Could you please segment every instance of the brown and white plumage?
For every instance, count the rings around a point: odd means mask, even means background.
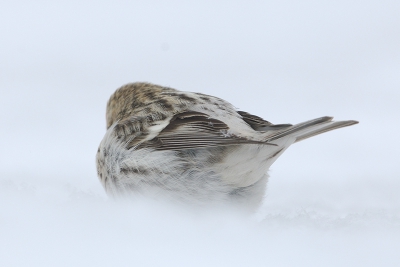
[[[275,125],[259,117],[243,111],[238,111],[229,103],[219,98],[198,93],[184,92],[169,88],[147,83],[132,83],[119,88],[111,97],[107,105],[107,131],[99,147],[97,154],[97,169],[98,175],[108,194],[113,196],[128,195],[143,195],[153,197],[162,197],[177,201],[199,205],[233,203],[238,206],[254,209],[262,201],[267,181],[267,171],[274,161],[292,144],[318,134],[358,123],[354,121],[345,121],[333,122],[331,117],[323,117],[295,125],[287,124]]]

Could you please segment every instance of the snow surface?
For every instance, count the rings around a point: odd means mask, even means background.
[[[192,3],[181,1],[156,2],[120,1],[110,4],[105,1],[73,1],[53,3],[25,1],[3,1],[0,11],[0,89],[1,152],[0,160],[0,266],[400,266],[400,186],[398,125],[400,90],[400,1],[297,1],[289,0],[252,3],[228,1]],[[326,115],[340,120],[353,119],[361,121],[358,125],[328,133],[294,145],[272,166],[265,203],[253,217],[244,217],[231,211],[213,210],[206,213],[143,200],[132,202],[116,202],[107,198],[96,176],[94,159],[97,147],[105,132],[105,104],[112,92],[126,82],[147,81],[185,90],[215,95],[226,99],[241,109],[260,116],[274,123],[296,123]]]

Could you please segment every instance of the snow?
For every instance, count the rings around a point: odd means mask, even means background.
[[[2,182],[0,199],[2,203],[0,256],[3,266],[186,266],[264,266],[268,264],[275,266],[395,266],[400,258],[398,253],[400,228],[399,204],[389,202],[367,207],[348,196],[346,202],[332,195],[311,197],[301,192],[290,194],[285,198],[277,196],[277,188],[271,188],[271,193],[263,212],[249,218],[227,211],[215,210],[205,214],[148,201],[120,202],[109,201],[101,192],[80,190],[77,185],[48,180],[32,183],[14,177],[13,181]],[[341,188],[326,188],[320,184],[315,191],[335,191]],[[303,186],[299,191],[311,191]],[[358,197],[362,198],[364,192],[360,192]],[[399,191],[397,187],[392,193]]]
[[[5,2],[0,10],[0,29],[2,36],[0,47],[0,116],[1,126],[0,182],[0,266],[325,266],[400,266],[400,175],[398,157],[400,149],[398,118],[400,93],[399,1],[373,1],[297,2],[289,0],[260,3],[220,2],[187,3],[183,1],[155,2],[116,2],[111,5],[104,1],[71,1],[67,3]],[[276,123],[295,123],[327,115],[339,120],[358,119],[360,124],[326,134],[292,145],[272,167],[265,202],[257,214],[247,217],[225,209],[200,212],[142,199],[132,202],[117,202],[107,198],[96,176],[94,155],[105,132],[105,104],[112,92],[122,84],[135,81],[149,81],[187,91],[196,91],[225,98],[239,108]]]

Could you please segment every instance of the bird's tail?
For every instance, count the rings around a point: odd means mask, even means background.
[[[333,117],[326,116],[290,126],[284,129],[274,132],[267,136],[267,141],[273,141],[288,136],[296,137],[294,142],[298,142],[306,139],[313,136],[326,132],[340,128],[353,125],[358,123],[358,121],[351,120],[345,121],[332,121]]]

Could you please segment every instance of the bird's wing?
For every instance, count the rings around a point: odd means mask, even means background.
[[[243,111],[238,111],[238,114],[241,115],[243,120],[248,124],[255,130],[258,131],[262,131],[281,130],[289,127],[293,125],[291,124],[273,124],[270,122],[263,119],[262,118]]]
[[[159,150],[176,150],[235,145],[246,144],[275,145],[266,142],[250,140],[245,138],[229,134],[228,133],[229,128],[227,124],[219,120],[212,118],[208,115],[200,112],[190,111],[175,115],[163,129],[157,133],[157,135],[150,139],[147,137],[153,133],[142,131],[137,127],[130,125],[130,121],[125,121],[118,124],[115,128],[117,132],[117,136],[124,136],[129,135],[131,140],[127,142],[127,148],[151,148]]]

